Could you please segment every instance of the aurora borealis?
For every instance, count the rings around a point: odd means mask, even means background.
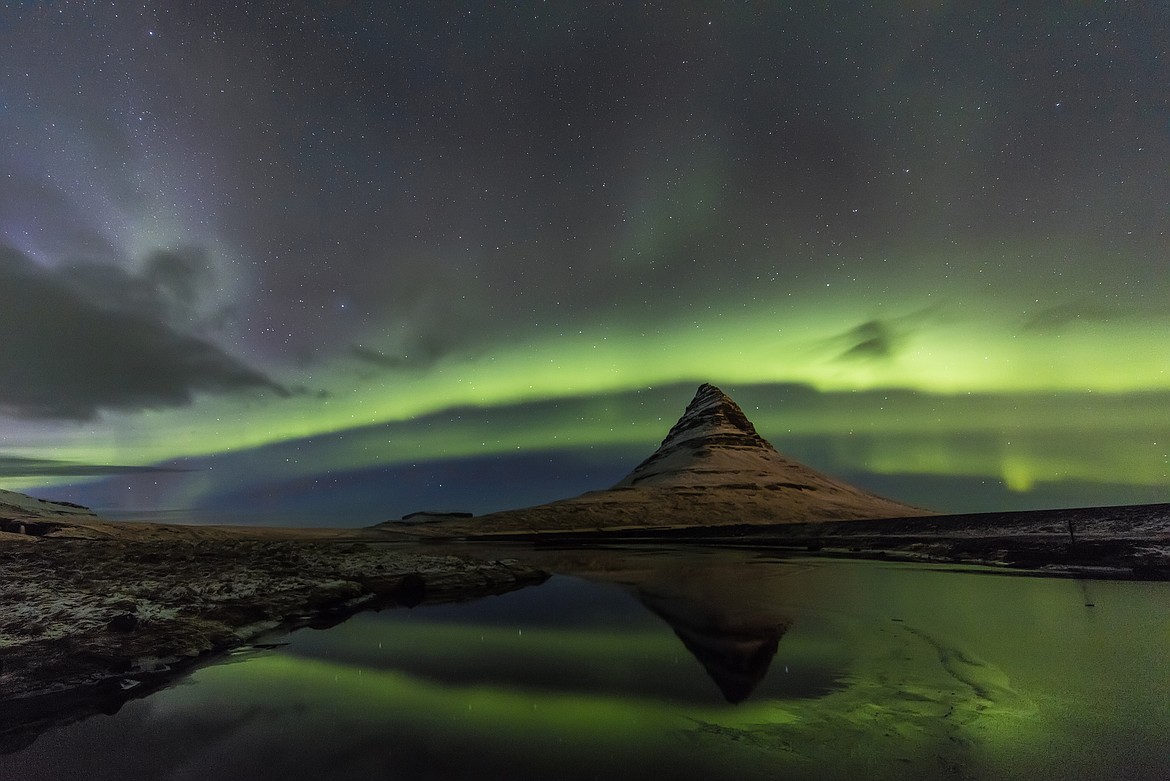
[[[0,487],[80,501],[108,511],[187,511],[279,517],[296,508],[322,522],[385,518],[424,508],[495,510],[611,484],[655,447],[702,380],[729,391],[778,450],[870,489],[947,512],[1170,500],[1170,177],[1170,12],[1157,6],[1039,3],[1020,10],[989,3],[882,1],[863,7],[817,3],[537,3],[326,2],[229,4],[18,2],[0,9],[0,367]]]

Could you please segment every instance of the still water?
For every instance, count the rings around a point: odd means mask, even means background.
[[[526,553],[557,574],[543,585],[473,602],[362,614],[331,630],[299,630],[278,649],[249,653],[198,671],[176,686],[130,703],[113,716],[100,716],[46,733],[23,751],[0,758],[0,779],[638,779],[920,778],[1053,779],[1166,778],[1170,773],[1170,584],[1047,579],[880,562],[785,558],[751,552],[661,548]]]

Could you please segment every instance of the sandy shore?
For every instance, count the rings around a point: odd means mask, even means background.
[[[221,528],[28,519],[26,533],[39,523],[39,535],[0,532],[0,598],[5,606],[0,618],[0,750],[13,750],[49,727],[102,711],[110,713],[131,697],[142,696],[166,684],[193,666],[291,628],[336,624],[361,609],[457,600],[505,591],[545,579],[545,574],[513,560],[487,560],[465,551],[457,555],[432,555],[385,542],[379,535],[360,531]]]

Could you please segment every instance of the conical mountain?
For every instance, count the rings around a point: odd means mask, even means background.
[[[738,404],[718,388],[704,383],[657,450],[614,487],[615,489],[639,487],[648,488],[759,490],[782,493],[819,493],[840,498],[837,504],[843,504],[846,497],[853,497],[860,503],[877,502],[873,510],[893,510],[892,518],[905,513],[920,515],[923,511],[876,496],[825,475],[781,454],[759,434]]]
[[[491,514],[456,524],[445,523],[418,528],[420,535],[523,533],[545,531],[598,531],[631,529],[784,523],[930,515],[928,511],[872,494],[825,475],[784,456],[759,435],[740,407],[717,387],[704,383],[657,450],[611,488],[540,506]]]
[[[780,457],[774,448],[757,433],[753,425],[735,402],[713,385],[703,383],[680,418],[670,430],[658,449],[614,487],[621,487],[711,484],[719,481],[724,473],[746,470],[768,470],[771,465],[770,456]]]
[[[681,417],[655,452],[614,487],[619,488],[648,487],[749,489],[842,492],[874,497],[828,477],[780,454],[769,442],[762,438],[739,406],[718,388],[703,383]]]

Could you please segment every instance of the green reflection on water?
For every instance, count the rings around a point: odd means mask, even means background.
[[[448,685],[391,670],[366,668],[277,654],[201,673],[220,678],[215,689],[230,688],[243,714],[256,702],[272,709],[274,721],[240,728],[260,732],[244,740],[253,745],[275,735],[351,745],[378,735],[389,755],[404,754],[407,763],[465,773],[472,766],[490,774],[521,766],[526,774],[554,773],[559,777],[593,777],[597,774],[646,777],[661,769],[676,777],[766,777],[781,770],[789,777],[836,775],[890,776],[892,770],[928,778],[967,766],[973,741],[1007,728],[1017,740],[1034,723],[1035,706],[1011,691],[998,669],[961,655],[939,660],[951,652],[910,632],[894,628],[871,638],[871,656],[850,671],[842,689],[820,699],[752,701],[738,706],[681,705],[657,699],[481,684]],[[620,638],[593,637],[581,643],[608,652],[628,647]],[[212,704],[199,701],[213,689],[194,686],[184,708],[198,711]],[[433,645],[441,648],[457,634],[453,627],[434,626]],[[489,653],[515,654],[517,647],[498,641]],[[468,655],[485,653],[484,646],[468,645]],[[527,639],[535,648],[546,638]],[[571,685],[575,668],[565,668]]]
[[[783,639],[784,660],[813,662],[828,638],[851,649],[851,661],[841,669],[837,689],[817,698],[757,698],[736,706],[667,696],[653,689],[637,695],[631,679],[671,678],[677,665],[692,679],[703,671],[666,629],[512,627],[403,620],[380,626],[372,616],[320,635],[329,639],[326,654],[340,662],[285,653],[259,657],[243,665],[208,670],[200,675],[229,677],[214,688],[230,688],[243,703],[252,699],[281,713],[279,725],[267,724],[262,735],[298,733],[306,740],[358,744],[376,740],[403,772],[425,772],[429,777],[458,776],[475,770],[483,776],[630,777],[774,778],[873,777],[965,777],[995,742],[1017,745],[1033,741],[1044,726],[1033,701],[1017,692],[1002,669],[906,621],[831,609],[801,622]],[[862,582],[889,578],[874,570],[859,575]],[[763,579],[761,601],[778,598]],[[787,597],[801,603],[800,590],[785,587]],[[196,697],[214,687],[195,687],[190,692]],[[796,604],[785,609],[800,614],[807,609]]]
[[[365,615],[327,631],[297,633],[288,648],[247,656],[239,663],[201,669],[185,685],[129,705],[113,720],[94,719],[42,737],[26,753],[23,778],[62,778],[60,757],[68,757],[91,778],[371,778],[744,779],[897,778],[1076,779],[1160,777],[1170,754],[1170,674],[1163,658],[1170,636],[1169,584],[1108,583],[991,576],[871,562],[769,561],[752,554],[675,552],[660,560],[645,556],[574,561],[574,571],[602,581],[556,591],[557,579],[539,588],[465,606]],[[759,628],[778,628],[780,640],[766,680],[740,705],[723,702],[705,664],[689,657],[678,628],[714,637],[722,630],[732,645]],[[774,681],[810,671],[831,675],[833,684],[790,697]],[[150,771],[135,774],[134,756],[149,757]],[[564,620],[598,605],[579,625]],[[513,615],[490,606],[519,605]],[[0,775],[13,767],[0,757]]]

